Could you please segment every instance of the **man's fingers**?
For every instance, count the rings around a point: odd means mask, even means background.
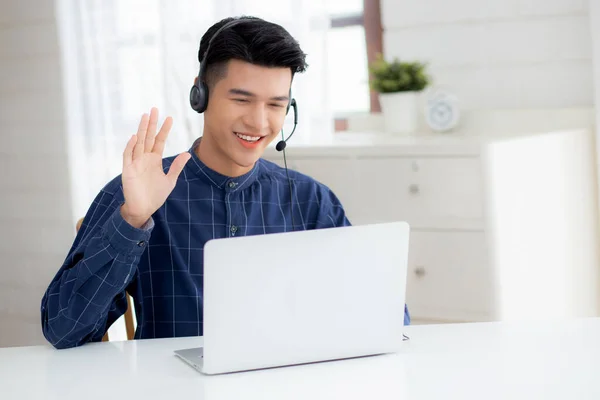
[[[175,159],[171,165],[167,174],[167,176],[172,183],[175,184],[186,163],[188,162],[191,157],[190,152],[185,152],[178,155]]]
[[[144,148],[145,152],[151,152],[154,144],[158,120],[158,110],[155,106],[151,110],[150,114],[148,127],[145,140],[145,146]]]
[[[126,147],[123,153],[123,169],[132,163],[133,152],[135,144],[137,140],[137,139],[136,135],[132,135],[128,142],[127,143]]]
[[[133,158],[134,160],[138,158],[143,154],[144,150],[144,144],[147,131],[149,122],[149,116],[145,113],[142,117],[140,123],[138,127],[138,131],[136,135],[137,137],[137,141],[133,153]]]
[[[164,122],[158,134],[155,139],[154,144],[152,151],[153,152],[162,156],[164,149],[166,140],[169,133],[171,129],[173,123],[173,119],[171,117],[167,117]]]

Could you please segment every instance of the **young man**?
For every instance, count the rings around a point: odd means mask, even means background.
[[[64,263],[50,284],[42,300],[41,317],[43,332],[48,341],[57,348],[67,348],[101,340],[110,325],[126,311],[126,291],[133,297],[137,320],[136,338],[152,338],[203,335],[203,248],[208,239],[350,225],[338,199],[327,187],[304,175],[290,170],[292,193],[284,170],[260,158],[266,146],[276,138],[282,127],[290,101],[290,88],[294,74],[306,70],[305,56],[298,44],[281,26],[256,18],[248,17],[217,33],[207,52],[209,41],[218,30],[233,19],[225,19],[212,26],[201,39],[198,61],[206,61],[205,81],[209,95],[205,114],[203,135],[189,150],[175,157],[162,158],[163,149],[173,121],[167,117],[157,135],[158,111],[153,109],[142,117],[137,133],[131,137],[124,151],[122,174],[106,185],[93,202]],[[232,259],[243,262],[243,254],[232,254]]]

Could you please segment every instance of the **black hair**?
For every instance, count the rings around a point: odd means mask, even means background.
[[[301,49],[299,43],[280,25],[252,16],[243,16],[238,18],[228,17],[216,23],[208,29],[201,39],[197,60],[201,63],[206,56],[207,61],[205,78],[207,85],[212,86],[226,74],[225,66],[228,61],[235,59],[261,66],[270,67],[289,67],[292,73],[292,77],[297,73],[304,72],[308,66],[305,59],[306,55]],[[210,40],[217,31],[228,22],[242,18],[244,21],[222,31],[213,40],[209,50],[209,54],[205,54]]]

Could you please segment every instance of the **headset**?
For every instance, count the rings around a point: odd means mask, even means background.
[[[238,18],[226,23],[213,34],[208,43],[207,48],[201,60],[197,82],[192,87],[190,91],[190,104],[192,108],[199,113],[203,113],[206,109],[208,105],[209,90],[207,85],[204,80],[204,76],[206,73],[209,52],[213,41],[224,30],[232,28],[237,25],[251,20],[245,18]],[[294,119],[296,125],[297,121],[296,101],[292,98],[291,87],[288,95],[290,100],[286,108],[286,116],[292,106],[295,110]]]
[[[204,76],[206,72],[208,61],[207,61],[212,42],[222,31],[229,29],[237,25],[251,20],[244,18],[238,18],[226,23],[213,34],[209,41],[205,52],[200,63],[198,78],[192,87],[190,91],[189,97],[191,108],[199,113],[203,113],[206,109],[208,105],[209,90],[207,85],[204,80]],[[285,151],[287,141],[291,138],[295,131],[298,123],[298,113],[296,100],[292,98],[291,87],[289,93],[289,101],[286,110],[286,116],[289,112],[290,108],[293,108],[294,116],[294,126],[291,132],[287,138],[284,137],[283,128],[281,132],[282,138],[276,145],[276,150],[284,153],[283,154],[285,171],[290,188],[290,197],[292,224],[292,229],[295,230],[293,211],[293,205],[292,184],[289,176]]]

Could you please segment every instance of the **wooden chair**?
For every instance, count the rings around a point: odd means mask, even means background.
[[[125,324],[126,330],[127,340],[133,340],[135,333],[133,311],[133,306],[132,302],[131,297],[128,293],[126,293],[127,309],[124,315]],[[76,226],[76,230],[79,231],[83,222],[83,217],[77,221]],[[107,331],[101,341],[109,341],[109,336]]]

